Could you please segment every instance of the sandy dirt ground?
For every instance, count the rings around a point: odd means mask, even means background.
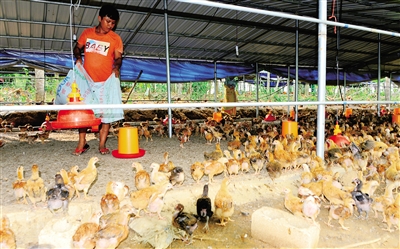
[[[31,166],[36,163],[40,169],[40,174],[47,186],[52,186],[55,174],[62,168],[67,169],[74,165],[84,168],[91,157],[99,157],[98,172],[98,178],[89,190],[90,200],[77,199],[71,200],[70,207],[78,204],[89,203],[96,209],[100,209],[99,203],[108,181],[124,181],[131,191],[135,191],[134,180],[135,173],[131,166],[134,161],[142,163],[148,172],[151,162],[163,162],[163,152],[169,152],[171,161],[177,166],[183,167],[186,178],[184,184],[168,191],[165,197],[165,205],[162,213],[166,218],[166,223],[170,222],[174,206],[179,202],[184,203],[187,211],[195,212],[195,200],[201,195],[203,186],[208,180],[206,176],[202,178],[200,184],[196,184],[190,175],[190,165],[197,161],[204,161],[203,153],[214,150],[214,145],[207,145],[203,137],[195,136],[181,148],[176,138],[162,138],[155,136],[152,141],[140,140],[140,148],[146,150],[145,156],[135,159],[118,159],[110,155],[100,155],[98,151],[98,141],[93,134],[88,134],[87,140],[91,148],[88,152],[80,156],[70,155],[76,146],[78,135],[75,129],[51,133],[49,138],[42,144],[39,140],[31,144],[18,141],[18,132],[0,133],[0,137],[7,143],[0,149],[1,157],[0,165],[1,173],[1,214],[10,216],[11,226],[17,236],[17,244],[19,248],[28,248],[39,243],[40,230],[45,226],[47,221],[60,218],[61,214],[52,215],[46,208],[45,203],[39,203],[38,208],[34,209],[31,205],[17,204],[15,200],[12,185],[16,177],[16,168],[21,165],[25,167],[25,179],[29,178],[31,174]],[[215,226],[218,221],[215,217],[211,219],[210,233],[205,233],[201,230],[203,223],[194,233],[195,242],[190,246],[185,246],[182,241],[178,240],[173,241],[169,248],[271,248],[273,243],[254,239],[251,235],[251,216],[254,211],[265,206],[285,210],[283,189],[288,187],[295,191],[299,185],[299,178],[301,170],[286,172],[273,181],[264,168],[259,175],[255,175],[253,170],[248,173],[232,177],[229,187],[234,199],[235,211],[232,218],[235,222],[229,222],[226,227]],[[322,207],[321,212],[317,219],[321,229],[318,247],[323,248],[342,248],[346,247],[367,248],[399,248],[399,230],[390,233],[382,229],[387,227],[382,221],[382,214],[377,219],[372,212],[367,220],[359,219],[352,217],[344,223],[349,227],[349,231],[342,230],[336,220],[331,223],[335,226],[330,228],[325,224],[328,220],[328,210]],[[118,248],[153,248],[149,243],[140,243],[135,232],[131,229],[129,236]],[[210,185],[210,196],[213,201],[224,175],[215,176],[215,183]],[[107,146],[113,150],[118,149],[118,138],[110,136],[108,140]],[[29,218],[22,222],[16,218],[20,215],[24,215]],[[380,186],[375,195],[382,195],[384,186]],[[227,141],[223,140],[221,144],[222,149],[227,149]],[[144,217],[148,219],[158,220],[157,217]]]

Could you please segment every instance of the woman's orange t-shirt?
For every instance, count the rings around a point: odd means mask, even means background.
[[[84,45],[84,67],[94,82],[106,81],[112,73],[115,55],[115,51],[123,52],[123,45],[122,40],[119,35],[112,31],[111,31],[104,35],[100,35],[95,32],[96,27],[85,29],[79,38],[78,43]]]

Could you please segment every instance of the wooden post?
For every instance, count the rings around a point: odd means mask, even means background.
[[[45,83],[44,70],[40,69],[35,69],[35,83],[36,93],[36,97],[35,101],[38,102],[44,102],[45,100]]]

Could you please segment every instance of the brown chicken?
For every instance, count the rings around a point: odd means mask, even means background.
[[[344,230],[349,230],[347,229],[349,228],[344,226],[344,221],[352,216],[354,211],[353,205],[355,205],[355,201],[350,197],[347,198],[343,200],[343,204],[335,205],[337,204],[330,205],[329,210],[329,215],[328,222],[326,223],[328,226],[333,227],[330,223],[332,219],[338,220],[339,223]]]
[[[285,196],[284,200],[284,204],[285,208],[293,214],[297,216],[301,217],[303,216],[302,211],[303,205],[302,200],[298,197],[293,195],[292,191],[290,189],[286,188],[287,189],[284,189]]]
[[[184,146],[185,143],[189,141],[189,137],[188,135],[183,133],[179,133],[178,135],[177,133],[177,138],[180,143],[180,147],[182,148],[186,148]]]
[[[97,171],[96,164],[99,160],[98,157],[92,157],[89,161],[86,168],[81,171],[74,177],[75,183],[74,185],[76,190],[77,197],[79,198],[79,191],[83,191],[85,199],[88,199],[87,194],[89,189],[97,177]]]
[[[211,144],[211,142],[212,142],[214,138],[212,133],[205,130],[204,131],[204,136],[206,140],[206,144]]]
[[[30,178],[28,180],[26,186],[26,192],[30,200],[34,206],[35,208],[37,202],[45,202],[46,198],[46,192],[47,190],[44,184],[44,183],[43,179],[39,176],[39,166],[35,164],[35,165],[32,166],[32,174]]]
[[[27,183],[24,178],[24,170],[23,166],[19,166],[17,169],[17,180],[13,182],[13,186],[14,192],[17,202],[18,203],[20,203],[20,199],[23,199],[23,203],[26,204],[28,204],[26,198],[27,193],[26,192],[25,188]]]
[[[96,240],[95,236],[99,229],[99,220],[102,215],[102,213],[101,212],[97,212],[92,215],[91,220],[80,225],[77,229],[72,238],[72,244],[73,248],[86,249],[90,248],[94,248],[96,245]]]
[[[182,239],[185,243],[190,244],[193,242],[193,234],[195,230],[196,230],[198,226],[197,222],[197,218],[193,215],[189,213],[182,211],[184,210],[184,206],[182,204],[178,204],[175,208],[175,209],[172,220],[172,225],[177,228],[181,230],[185,231],[186,235],[184,239],[183,237]],[[189,238],[190,235],[190,240]]]
[[[215,146],[215,150],[211,152],[204,152],[204,156],[205,160],[218,160],[220,158],[224,156],[222,149],[221,151],[220,143],[216,143]]]
[[[175,184],[182,185],[185,179],[185,175],[182,167],[176,167],[170,172],[171,174],[169,179],[172,185],[177,185]]]
[[[175,169],[175,166],[173,162],[169,160],[169,153],[167,152],[165,152],[163,156],[164,158],[164,162],[160,164],[159,169],[159,171],[166,173],[170,172],[174,167]]]
[[[128,223],[131,215],[136,213],[136,210],[130,206],[124,205],[119,211],[105,215],[101,216],[99,224],[100,224],[100,230],[96,233],[95,237],[96,241],[96,249],[103,248],[115,248],[124,240],[128,237],[129,233],[129,228]]]
[[[215,212],[214,212],[216,216],[220,219],[220,223],[217,223],[217,225],[226,226],[227,221],[234,221],[229,218],[233,215],[234,211],[234,207],[233,198],[231,194],[229,193],[228,189],[228,185],[230,181],[229,178],[224,178],[222,182],[219,190],[216,195],[214,200]]]
[[[102,212],[104,215],[115,212],[119,211],[120,207],[120,203],[119,199],[115,194],[111,193],[105,193],[107,194],[103,195],[100,201],[100,205]]]
[[[197,182],[195,183],[199,183],[200,179],[203,177],[204,173],[204,167],[203,163],[199,162],[196,162],[191,165],[191,174],[192,178]]]
[[[134,178],[135,180],[135,187],[139,190],[150,186],[150,174],[146,171],[143,168],[142,164],[137,162],[133,162],[132,165],[132,167],[136,169],[136,173]]]
[[[240,149],[241,145],[240,136],[235,136],[235,139],[233,141],[229,141],[227,144],[229,150]]]
[[[161,193],[165,191],[165,189],[171,188],[173,186],[172,185],[168,180],[136,191],[131,192],[130,196],[131,204],[132,204],[134,208],[138,209],[136,217],[140,217],[140,211],[143,210],[147,213],[147,207],[148,207],[151,196],[155,193]]]
[[[120,202],[122,202],[129,192],[129,188],[124,182],[118,181],[109,181],[107,184],[105,193],[107,194],[112,193],[110,194],[115,194]]]
[[[209,180],[209,184],[213,182],[213,178],[216,174],[217,175],[224,173],[224,178],[226,175],[226,168],[225,163],[226,165],[227,159],[223,157],[217,160],[212,160],[203,162],[204,168],[204,174],[207,175],[208,175]]]
[[[10,222],[8,218],[9,217],[3,216],[2,219],[0,230],[0,248],[6,248],[15,249],[16,247],[16,240],[14,232],[11,230],[10,226]]]
[[[169,178],[171,174],[170,172],[168,173],[160,172],[159,170],[160,164],[156,163],[152,163],[150,166],[150,167],[152,170],[150,174],[150,182],[153,184],[155,184],[166,181],[169,181]]]

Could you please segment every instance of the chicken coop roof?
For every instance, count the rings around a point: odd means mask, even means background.
[[[296,31],[298,31],[298,65],[303,68],[316,69],[318,65],[318,24],[310,22],[229,9],[205,6],[172,0],[167,0],[168,10],[164,10],[164,0],[115,0],[111,1],[101,0],[73,0],[73,8],[70,0],[8,0],[0,2],[0,44],[1,48],[23,51],[46,52],[65,54],[71,53],[71,32],[79,36],[85,28],[98,25],[97,15],[100,7],[108,2],[112,4],[120,11],[120,20],[116,31],[122,38],[124,45],[124,58],[164,59],[166,55],[166,32],[164,18],[168,14],[169,56],[171,60],[182,60],[233,63],[258,64],[260,70],[268,70],[272,71],[276,68],[294,67],[296,63]],[[371,73],[377,75],[379,62],[381,66],[382,78],[390,73],[400,73],[400,37],[353,29],[328,26],[327,35],[327,67],[333,69],[337,66],[348,73],[361,74]],[[395,33],[400,33],[400,0],[327,0],[327,15],[329,20],[381,30],[385,30]],[[220,0],[215,2],[297,15],[318,18],[318,0]],[[237,57],[236,45],[239,53]]]

